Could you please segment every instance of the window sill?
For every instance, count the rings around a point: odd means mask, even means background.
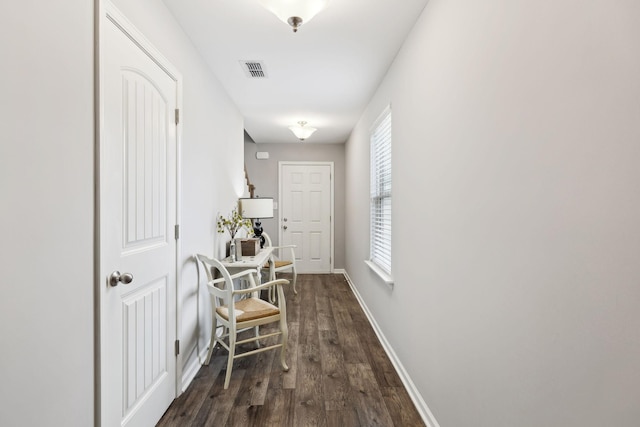
[[[393,277],[388,274],[382,270],[375,264],[368,260],[364,260],[365,264],[384,281],[387,285],[392,286],[393,286],[394,282]]]

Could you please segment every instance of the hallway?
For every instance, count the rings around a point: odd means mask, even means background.
[[[228,390],[223,389],[226,358],[226,351],[217,348],[209,366],[203,366],[184,394],[176,399],[160,421],[158,426],[300,426],[315,425],[338,426],[420,426],[424,424],[344,277],[338,274],[328,275],[298,275],[298,295],[294,295],[290,286],[286,289],[289,332],[289,343],[287,358],[290,370],[286,373],[281,370],[277,351],[265,352],[236,361]]]

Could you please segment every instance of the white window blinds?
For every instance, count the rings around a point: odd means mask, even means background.
[[[370,222],[371,226],[370,235],[370,261],[391,276],[391,238],[392,228],[391,219],[392,215],[391,208],[392,185],[391,162],[391,111],[389,106],[382,114],[374,126],[371,135],[371,166],[370,173],[371,181],[370,204]]]

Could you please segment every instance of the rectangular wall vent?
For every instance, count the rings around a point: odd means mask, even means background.
[[[267,78],[267,73],[263,61],[247,60],[242,60],[240,62],[247,77],[252,78]]]

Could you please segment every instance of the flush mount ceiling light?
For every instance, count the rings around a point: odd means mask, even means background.
[[[306,127],[307,121],[299,121],[297,126],[289,126],[289,128],[294,134],[297,138],[303,141],[312,135],[317,129],[312,127]]]
[[[293,28],[293,32],[297,32],[298,28],[303,24],[309,22],[313,17],[327,6],[329,0],[260,0],[261,5],[269,10],[284,22],[289,24]]]

